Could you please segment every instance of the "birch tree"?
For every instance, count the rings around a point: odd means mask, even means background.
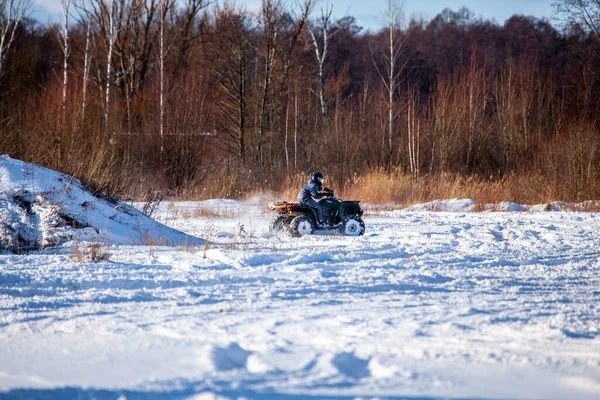
[[[70,54],[69,31],[69,16],[71,4],[71,0],[61,0],[61,8],[63,16],[63,20],[61,28],[58,34],[58,38],[61,45],[61,49],[63,54],[63,71],[62,94],[62,98],[59,124],[60,122],[60,127],[54,130],[54,144],[55,144],[57,167],[61,167],[63,147],[62,142],[62,132],[66,127],[66,105],[67,97],[68,79],[69,75],[68,66]]]
[[[62,121],[64,124],[64,120],[66,111],[66,104],[68,81],[68,65],[70,54],[69,31],[69,16],[71,5],[71,0],[61,0],[61,7],[63,15],[63,22],[60,34],[60,38],[63,55],[63,77],[62,100]]]
[[[409,95],[407,107],[407,138],[408,144],[409,166],[411,177],[415,180],[419,178],[420,170],[420,146],[421,126],[420,117],[417,110],[417,100],[416,102],[417,94],[412,90]]]
[[[331,35],[333,5],[327,4],[325,8],[321,8],[321,14],[317,24],[311,26],[309,23],[309,32],[312,40],[315,57],[317,64],[317,72],[319,83],[319,98],[325,133],[327,135],[329,134],[327,102],[326,95],[326,87],[325,62],[327,58]]]
[[[2,76],[7,55],[15,40],[17,31],[24,18],[25,18],[29,15],[31,7],[31,0],[0,0],[0,79]]]
[[[113,68],[115,48],[119,33],[123,25],[123,13],[126,4],[124,0],[91,0],[88,5],[82,6],[87,10],[87,14],[94,19],[98,26],[105,42],[106,52],[106,70],[104,78],[105,82],[104,93],[104,115],[105,129],[108,133],[108,127],[110,111],[110,99],[112,88],[114,83],[113,72]]]
[[[172,9],[174,4],[173,0],[129,0],[124,13],[124,22],[117,41],[116,52],[119,69],[117,73],[120,86],[125,95],[128,124],[129,131],[133,131],[134,116],[136,112],[134,108],[135,99],[144,92],[147,81],[148,73],[151,69],[153,51],[158,43],[159,74],[160,72],[160,61],[163,57],[161,51],[161,43],[163,46],[162,50],[165,54],[168,50],[164,45],[166,36],[171,36],[169,27],[177,26],[173,21],[167,21],[167,16],[173,14]],[[164,78],[164,69],[162,77]]]
[[[302,76],[302,71],[303,67],[300,63],[292,90],[290,83],[290,74],[293,66],[297,66],[296,64],[298,60],[293,56],[298,42],[307,26],[309,16],[312,10],[314,4],[312,0],[307,0],[302,4],[298,3],[300,13],[296,20],[296,26],[290,39],[289,45],[286,51],[282,52],[283,76],[281,83],[280,93],[286,93],[285,116],[286,114],[285,125],[284,147],[285,153],[286,169],[289,169],[290,163],[289,149],[288,145],[289,139],[289,115],[291,104],[291,93],[293,90],[294,104],[294,128],[293,132],[294,142],[294,170],[297,170],[297,153],[298,119],[298,77]]]
[[[375,66],[387,93],[387,131],[388,163],[391,167],[393,164],[395,121],[397,114],[394,106],[395,98],[398,88],[400,80],[399,75],[405,64],[400,65],[403,46],[403,39],[400,30],[403,14],[403,5],[397,0],[388,0],[387,9],[383,15],[387,25],[386,50],[380,53],[385,63],[381,69],[375,61]],[[409,139],[409,155],[414,149],[411,148],[411,142]]]
[[[81,26],[85,26],[86,35],[85,36],[85,46],[83,56],[84,66],[83,64],[82,89],[81,114],[82,122],[85,121],[87,102],[87,93],[90,71],[92,55],[92,42],[96,43],[92,35],[93,27],[93,19],[90,8],[84,0],[76,0],[73,4],[77,13],[78,22]]]
[[[168,10],[168,0],[161,0],[160,9],[159,32],[159,61],[160,83],[160,126],[159,130],[160,138],[160,147],[161,161],[164,157],[164,142],[165,98],[165,59],[166,55],[165,40],[165,21]]]
[[[107,45],[106,76],[105,105],[105,126],[108,130],[109,111],[110,105],[110,96],[112,85],[113,58],[114,48],[117,40],[119,24],[117,19],[120,13],[118,0],[109,0],[108,6],[105,12],[107,17],[107,26],[106,35]]]
[[[82,121],[85,121],[85,117],[87,101],[87,86],[89,78],[90,67],[91,63],[90,64],[91,40],[91,34],[92,22],[89,17],[87,21],[85,48],[84,55],[84,64],[82,84],[82,100],[81,115]]]

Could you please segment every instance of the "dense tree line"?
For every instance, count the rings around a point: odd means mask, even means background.
[[[95,189],[111,194],[140,197],[150,189],[176,195],[240,195],[259,189],[280,190],[296,176],[318,169],[329,174],[340,187],[372,171],[408,175],[414,180],[451,173],[491,182],[529,174],[557,187],[564,200],[600,196],[600,136],[598,132],[600,97],[600,43],[594,22],[580,18],[568,0],[559,9],[565,21],[560,29],[545,20],[516,15],[502,24],[476,17],[467,9],[444,11],[431,20],[401,21],[402,11],[393,0],[385,13],[387,26],[376,32],[363,30],[352,16],[334,20],[330,6],[308,0],[300,5],[277,0],[263,0],[261,9],[253,13],[227,2],[209,4],[204,0],[92,0],[80,3],[63,0],[64,20],[49,26],[25,17],[18,22],[7,20],[5,5],[0,31],[13,41],[0,52],[0,152],[73,174]]]

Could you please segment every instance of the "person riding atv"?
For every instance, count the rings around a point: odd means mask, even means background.
[[[298,195],[298,201],[301,203],[314,209],[317,216],[317,224],[320,228],[324,225],[323,220],[323,211],[319,202],[325,195],[333,193],[331,189],[324,189],[323,185],[325,178],[323,174],[319,172],[312,173],[312,176],[308,183],[303,186]]]
[[[293,236],[298,237],[311,234],[317,231],[330,231],[337,230],[344,235],[351,236],[359,236],[365,233],[365,225],[361,217],[363,212],[358,201],[339,201],[331,189],[323,188],[324,176],[316,171],[312,176],[310,181],[300,190],[298,197],[298,203],[280,202],[270,204],[269,208],[279,213],[272,221],[270,225],[271,232],[276,233],[286,230]]]

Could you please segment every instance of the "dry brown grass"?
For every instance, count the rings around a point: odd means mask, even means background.
[[[151,233],[147,231],[145,232],[140,231],[139,234],[139,244],[145,246],[153,247],[157,247],[170,246],[170,243],[165,239],[167,238],[157,238],[153,237]]]
[[[590,200],[579,203],[554,203],[553,205],[564,211],[587,212],[593,212],[595,213],[600,212],[600,201],[595,201]],[[548,206],[550,209],[552,205],[549,204]]]
[[[378,212],[444,199],[461,198],[470,198],[476,201],[474,211],[485,211],[488,205],[506,201],[521,204],[542,204],[551,203],[557,200],[578,203],[586,199],[596,199],[600,193],[600,182],[588,185],[585,193],[574,189],[570,177],[547,173],[529,172],[500,177],[492,176],[487,177],[465,176],[455,173],[443,173],[435,175],[425,175],[416,180],[398,169],[390,172],[382,169],[377,169],[361,175],[356,175],[344,181],[337,181],[328,176],[326,186],[334,189],[339,198],[348,200],[355,199],[371,205],[367,212],[374,214]],[[261,192],[255,188],[245,191],[239,190],[237,196],[218,196],[224,192],[211,191],[215,198],[228,197],[242,199],[259,205],[278,200],[296,201],[298,192],[308,179],[308,174],[293,174],[284,178],[278,192]],[[197,218],[235,218],[241,212],[234,208],[211,208],[177,209],[173,204],[171,208],[173,217],[186,219]],[[239,184],[239,179],[234,179],[225,186]],[[584,209],[597,207],[591,203]]]
[[[191,213],[191,217],[196,218],[233,218],[239,215],[240,213],[239,211],[229,208],[195,208]],[[185,211],[184,213],[184,219],[185,217]]]
[[[177,207],[174,201],[170,201],[168,208],[168,219],[172,220],[181,219],[186,220],[203,218],[204,219],[229,218],[234,218],[240,215],[240,211],[234,208],[223,207],[219,208],[201,207],[197,207],[192,209],[180,208]]]
[[[402,203],[406,201],[408,195],[414,187],[409,176],[399,173],[387,173],[381,170],[377,170],[363,176],[354,178],[346,183],[339,194],[345,198],[359,199],[369,203],[380,204],[393,202],[396,203]]]
[[[587,201],[583,203],[582,204],[582,211],[591,212],[600,212],[600,202],[598,201]]]
[[[100,243],[93,242],[88,244],[82,244],[76,243],[73,249],[72,260],[79,263],[98,263],[102,261],[108,261],[111,255],[106,246]]]
[[[303,185],[307,183],[308,179],[307,174],[296,174],[287,176],[283,184],[282,192],[283,198],[289,201],[296,201],[300,189]],[[326,181],[326,187],[328,184]]]
[[[407,207],[411,205],[428,202],[440,199],[463,198],[470,198],[478,201],[474,211],[484,211],[487,204],[496,204],[503,201],[508,201],[523,204],[533,204],[548,203],[561,198],[559,193],[568,201],[574,200],[560,190],[565,184],[559,179],[551,180],[540,175],[532,174],[515,175],[502,179],[491,177],[487,179],[475,177],[465,177],[458,174],[447,173],[433,176],[424,176],[417,180],[413,180],[410,176],[399,171],[387,172],[380,170],[376,170],[359,177],[355,177],[334,188],[339,196],[344,199],[356,199],[371,204],[385,205],[390,203]],[[304,181],[301,176],[293,176],[286,181],[283,191],[285,199],[295,199],[298,191]]]
[[[406,207],[414,204],[432,201],[438,199],[461,197],[470,197],[482,190],[477,183],[471,180],[466,180],[458,176],[446,175],[431,177],[423,177],[418,180],[414,180],[408,175],[398,172],[387,173],[383,171],[374,171],[347,183],[340,193],[341,197],[359,199],[367,203],[376,204],[396,203]]]

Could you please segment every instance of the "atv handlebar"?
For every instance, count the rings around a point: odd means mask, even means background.
[[[333,199],[337,200],[337,198],[334,193],[333,189],[325,188],[318,193],[322,194],[324,199]]]

